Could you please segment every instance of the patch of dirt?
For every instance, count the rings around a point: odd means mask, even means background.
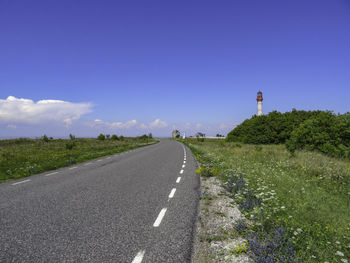
[[[248,263],[252,262],[248,255],[238,249],[246,246],[245,240],[240,236],[234,228],[235,223],[239,220],[245,219],[231,198],[226,195],[226,191],[221,185],[221,181],[215,177],[205,178],[201,177],[201,195],[199,217],[196,228],[196,233],[192,263],[212,263],[217,262]]]

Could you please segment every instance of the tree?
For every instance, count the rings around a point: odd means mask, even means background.
[[[111,137],[112,140],[119,140],[118,136],[115,134],[114,133]]]
[[[105,140],[105,135],[101,133],[97,138],[97,139],[102,141]]]

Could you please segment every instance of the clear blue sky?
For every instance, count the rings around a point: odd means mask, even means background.
[[[197,131],[205,132],[209,135],[228,132],[233,127],[256,113],[256,92],[262,90],[264,97],[264,114],[274,110],[285,112],[293,108],[307,110],[331,110],[342,113],[350,111],[350,0],[293,0],[189,1],[63,1],[32,1],[0,0],[0,137],[39,136],[44,133],[63,137],[72,132],[79,136],[94,136],[99,132],[135,135],[151,132],[156,135],[167,136],[174,127],[191,134]],[[59,100],[63,102],[46,102],[46,100]]]

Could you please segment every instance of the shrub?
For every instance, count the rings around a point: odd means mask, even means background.
[[[71,140],[75,140],[76,137],[74,136],[76,135],[70,134],[69,135],[69,136]]]
[[[105,135],[101,133],[97,138],[97,139],[102,141],[105,140]]]
[[[110,134],[106,134],[106,138],[109,139],[110,138]]]
[[[122,135],[120,136],[119,137],[120,141],[124,141],[125,139],[126,138]]]
[[[152,139],[153,137],[152,133],[149,133],[148,136],[149,139]]]
[[[69,143],[65,143],[67,144],[65,145],[67,150],[72,150],[75,146],[75,142],[67,142]]]
[[[342,115],[336,115],[329,111],[327,112],[322,112],[314,118],[307,120],[291,133],[291,138],[286,143],[287,149],[292,153],[299,149],[316,150],[329,155],[334,156],[349,158],[350,146],[350,113]]]
[[[115,134],[114,133],[111,137],[112,140],[119,140],[118,136]]]
[[[42,141],[45,142],[49,142],[49,138],[44,134],[42,138]]]

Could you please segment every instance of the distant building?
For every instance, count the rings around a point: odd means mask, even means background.
[[[260,90],[257,94],[257,115],[259,116],[263,115],[263,111],[262,104],[263,98],[262,93]]]
[[[205,138],[206,136],[204,133],[198,132],[196,134],[197,139],[198,138]]]
[[[172,138],[179,138],[180,136],[180,132],[177,130],[173,130],[172,133]]]
[[[186,139],[186,133],[184,131],[183,138],[184,139]]]

